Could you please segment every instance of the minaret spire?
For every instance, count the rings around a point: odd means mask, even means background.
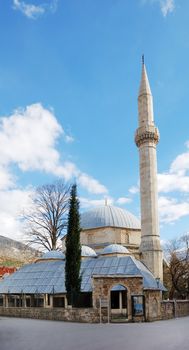
[[[140,87],[139,92],[139,96],[144,95],[142,94],[152,95],[149,82],[147,74],[146,67],[144,62],[144,58],[142,58],[142,73]]]
[[[150,86],[146,69],[144,61],[144,56],[142,56],[142,70],[141,79],[138,97],[139,123],[140,126],[145,125],[150,125],[154,124],[153,109],[153,99]]]
[[[147,74],[146,68],[144,62],[144,57],[142,57],[142,74],[138,99],[138,115],[139,127],[136,132],[135,139],[136,144],[139,149],[140,165],[140,186],[141,208],[141,241],[140,250],[142,259],[157,279],[158,278],[163,279],[162,264],[162,251],[160,245],[158,209],[157,173],[156,146],[159,140],[159,130],[154,126],[153,105],[153,99]]]

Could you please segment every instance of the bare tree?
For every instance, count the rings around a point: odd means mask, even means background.
[[[28,244],[37,246],[47,250],[56,250],[60,248],[60,239],[63,233],[67,226],[67,216],[69,201],[70,186],[61,181],[54,182],[56,183],[41,186],[37,188],[31,198],[32,202],[31,208],[24,214],[24,218],[26,225],[26,233],[28,237]]]
[[[186,299],[189,295],[189,235],[185,233],[181,238],[170,241],[167,245],[166,249],[168,256],[168,264],[164,270],[164,277],[165,283],[169,291],[169,299],[178,298]]]

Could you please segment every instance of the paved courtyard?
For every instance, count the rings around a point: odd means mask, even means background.
[[[151,323],[129,324],[112,324],[108,325],[68,323],[62,322],[12,318],[0,317],[0,350],[75,350],[115,350],[121,349],[130,350],[179,350],[189,350],[189,317],[172,320]]]

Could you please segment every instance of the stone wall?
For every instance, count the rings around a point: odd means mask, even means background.
[[[144,291],[145,299],[145,307],[146,321],[151,321],[160,320],[161,318],[161,301],[162,299],[161,292],[157,290],[146,290]]]
[[[81,309],[75,308],[61,309],[63,308],[32,308],[0,307],[0,315],[3,316],[13,317],[28,318],[38,319],[53,320],[76,322],[93,323],[100,323],[100,318],[99,309],[95,308],[85,308]],[[146,304],[146,321],[153,321],[159,319],[165,320],[170,319],[177,317],[189,316],[189,300],[179,301],[162,301],[160,304],[160,315],[159,312],[159,305],[156,309],[156,305],[151,304],[152,311],[151,309],[152,314],[150,316],[148,309],[153,298],[159,297],[153,293],[152,293],[148,299],[148,301]],[[102,309],[101,320],[103,323],[108,321],[108,313],[107,308]],[[153,312],[155,312],[154,317],[153,316]],[[158,314],[155,314],[157,310]]]
[[[4,307],[0,307],[0,315],[3,316],[13,317],[28,318],[38,319],[53,320],[66,321],[75,322],[94,323],[98,323],[100,322],[100,318],[98,309],[88,308],[79,309],[77,308],[64,309],[60,308],[49,309],[45,308],[20,308],[10,307],[6,308]],[[103,317],[102,320],[103,322]]]
[[[171,319],[177,317],[189,316],[189,300],[178,300],[172,301],[172,300],[170,301],[162,301],[161,304],[161,318],[164,319]]]
[[[176,306],[176,317],[188,316],[189,314],[189,300],[185,301],[183,300],[179,300],[181,301],[177,301]]]

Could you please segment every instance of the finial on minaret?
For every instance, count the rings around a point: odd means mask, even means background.
[[[144,65],[144,53],[142,56],[142,65]]]
[[[140,87],[139,92],[139,96],[144,94],[148,94],[151,95],[151,91],[149,82],[146,69],[144,61],[144,53],[142,56],[142,73]]]

